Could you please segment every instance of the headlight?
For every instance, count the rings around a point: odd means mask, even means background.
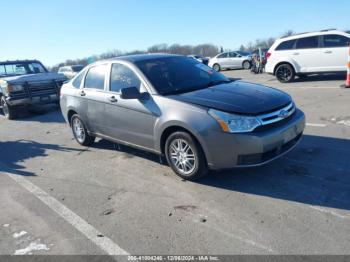
[[[19,92],[24,90],[24,87],[21,85],[8,85],[7,88],[7,92]]]
[[[218,123],[221,127],[224,132],[232,133],[236,133],[251,132],[257,127],[261,125],[260,121],[255,117],[245,116],[232,114],[212,109],[211,108],[208,112]]]

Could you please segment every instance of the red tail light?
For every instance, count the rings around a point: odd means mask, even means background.
[[[270,51],[269,53],[268,51],[266,54],[266,59],[268,59],[271,55]]]

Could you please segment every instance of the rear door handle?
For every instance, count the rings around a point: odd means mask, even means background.
[[[323,53],[330,54],[333,52],[329,50],[327,50]]]
[[[299,53],[297,52],[295,53],[292,54],[294,55],[299,55]]]
[[[111,96],[109,99],[109,101],[114,103],[118,101],[115,97],[116,96]]]
[[[79,92],[80,96],[85,96],[86,94],[83,90]]]

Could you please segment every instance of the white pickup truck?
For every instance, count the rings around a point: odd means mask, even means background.
[[[59,95],[61,86],[67,79],[64,75],[56,73],[51,73],[44,67],[42,63],[36,60],[23,60],[19,61],[12,61],[0,62],[0,107],[7,119],[15,119],[18,107],[38,104],[59,103]]]

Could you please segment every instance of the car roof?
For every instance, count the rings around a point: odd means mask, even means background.
[[[182,55],[171,54],[153,53],[152,54],[146,53],[147,54],[142,54],[130,55],[120,56],[113,58],[112,58],[105,60],[100,61],[100,62],[105,61],[118,61],[122,60],[123,61],[127,61],[133,63],[141,61],[148,60],[163,58],[172,57],[181,57]]]
[[[280,41],[292,40],[297,39],[303,37],[314,36],[330,34],[330,33],[337,34],[342,34],[340,35],[349,34],[345,32],[340,30],[334,29],[328,29],[324,30],[316,31],[312,32],[308,32],[296,34],[289,36],[283,37],[277,40]]]
[[[8,64],[21,63],[41,63],[40,61],[36,60],[8,60],[6,61],[0,61],[0,64],[4,65]]]

